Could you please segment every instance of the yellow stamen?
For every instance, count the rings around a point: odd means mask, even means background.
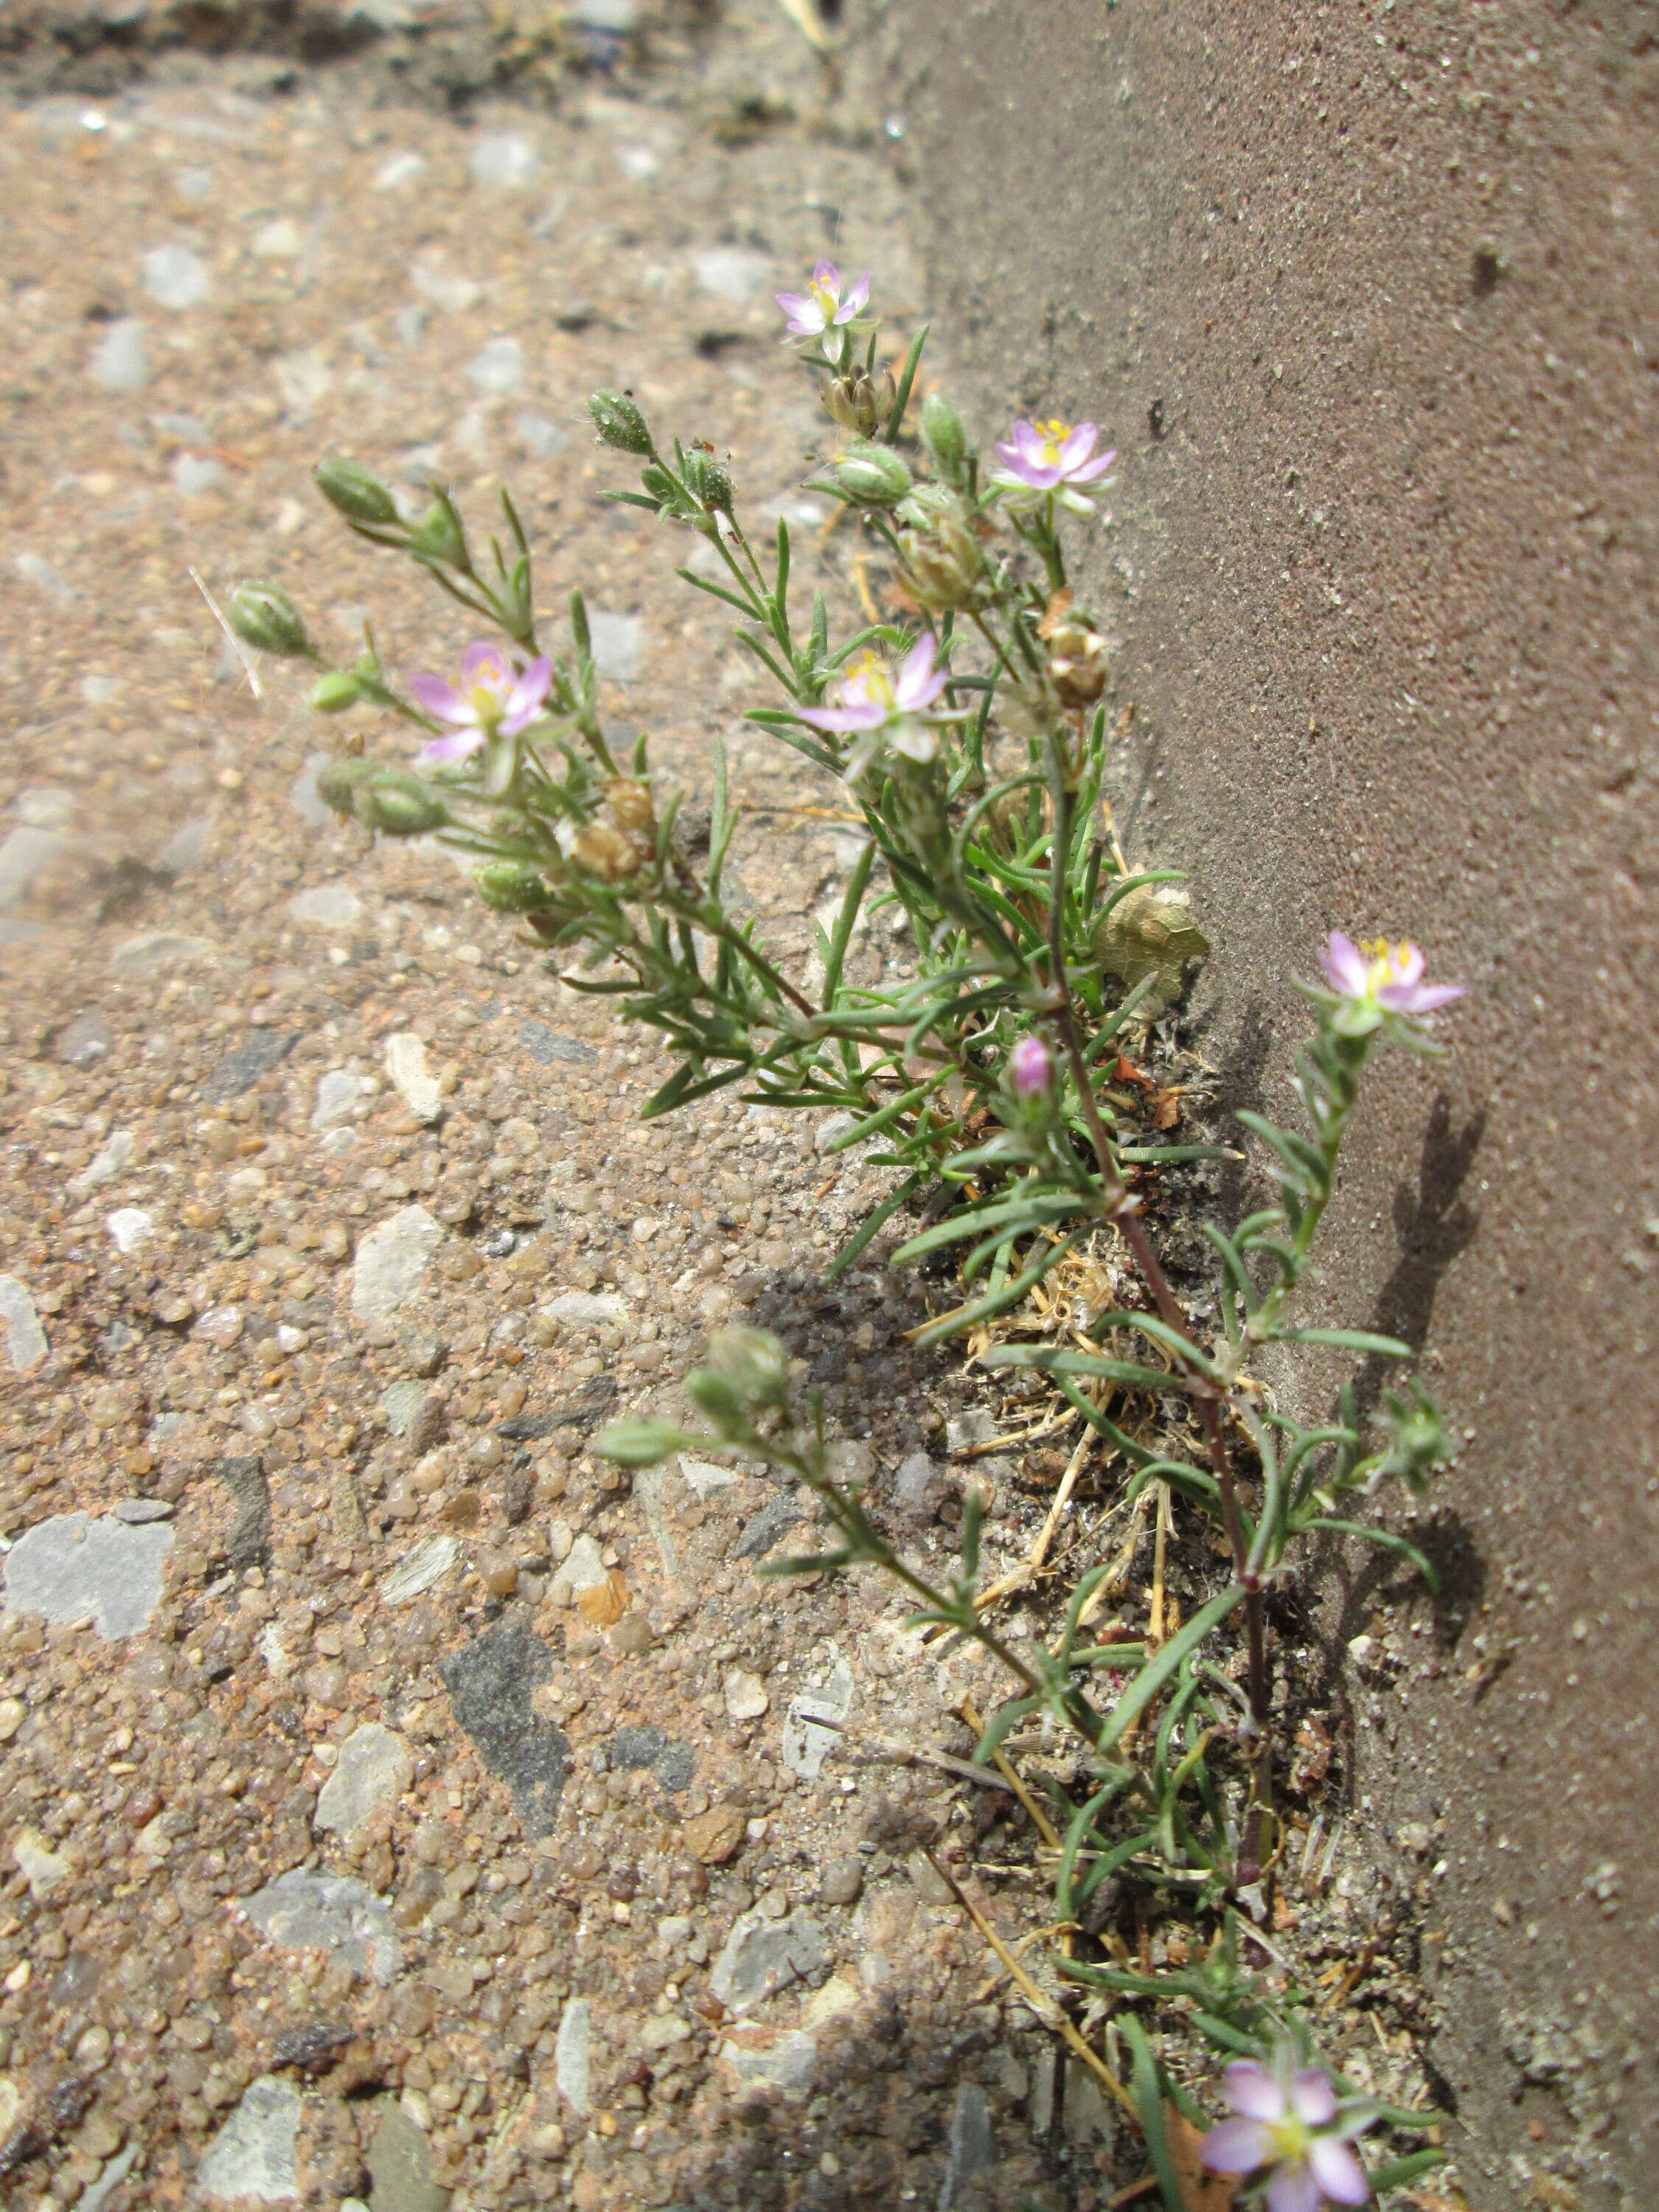
[[[1413,949],[1407,939],[1391,944],[1387,939],[1361,940],[1359,948],[1369,963],[1370,986],[1374,991],[1402,979]]]
[[[1072,434],[1073,426],[1059,418],[1051,418],[1048,421],[1034,422],[1033,427],[1042,439],[1042,459],[1044,465],[1053,466],[1058,463],[1060,448]]]

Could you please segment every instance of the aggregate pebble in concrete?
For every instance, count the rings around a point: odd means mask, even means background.
[[[41,1522],[26,1532],[8,1553],[3,1567],[4,1603],[7,1610],[32,1612],[59,1623],[90,1615],[99,1635],[110,1641],[131,1637],[143,1630],[161,1598],[164,1563],[175,1539],[167,1525],[130,1526],[112,1517],[93,1519],[76,1512]]]

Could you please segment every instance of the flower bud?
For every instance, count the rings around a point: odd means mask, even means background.
[[[391,836],[423,835],[442,826],[448,818],[447,808],[411,771],[382,768],[372,779],[361,781],[353,794],[353,808],[360,823],[371,830]]]
[[[709,509],[731,514],[733,503],[733,488],[730,473],[717,459],[695,447],[685,453],[682,475],[687,489]]]
[[[908,584],[922,605],[937,610],[962,609],[979,604],[987,582],[983,549],[971,514],[957,494],[941,483],[920,485],[902,506],[896,519],[902,525],[900,544],[907,566]]]
[[[231,594],[228,605],[228,620],[238,637],[257,649],[283,657],[309,658],[314,652],[302,619],[289,594],[277,586],[260,581],[243,584]]]
[[[1091,705],[1101,696],[1109,681],[1110,669],[1107,643],[1084,617],[1070,617],[1057,623],[1048,632],[1048,668],[1058,696],[1064,706],[1073,710]]]
[[[343,814],[354,812],[357,787],[380,772],[377,763],[358,757],[349,757],[331,761],[316,775],[315,787],[319,799],[335,811]]]
[[[446,499],[438,498],[428,507],[413,533],[413,544],[420,550],[455,567],[465,568],[468,557],[465,534],[453,505]]]
[[[939,477],[953,487],[960,489],[966,481],[969,447],[965,427],[957,409],[939,392],[929,394],[921,410],[921,434]]]
[[[764,1405],[781,1405],[788,1395],[788,1366],[786,1349],[779,1339],[767,1331],[737,1325],[717,1332],[709,1341],[710,1370],[746,1401]]]
[[[652,453],[653,440],[641,410],[629,394],[603,390],[592,394],[587,405],[600,441],[619,450],[642,456]]]
[[[362,696],[359,680],[350,671],[332,669],[319,678],[311,690],[307,702],[314,711],[329,714],[343,711],[356,703]]]
[[[400,520],[392,492],[383,481],[360,465],[343,457],[327,456],[313,468],[313,478],[325,499],[349,522],[374,526],[395,526]]]
[[[836,485],[854,503],[875,507],[890,507],[897,504],[912,489],[913,479],[908,468],[899,455],[888,447],[872,443],[854,447],[835,464],[833,473]]]
[[[890,369],[884,367],[874,380],[862,371],[831,378],[823,388],[823,404],[834,420],[842,427],[868,439],[889,419],[896,399],[896,388]]]
[[[1021,1038],[1010,1054],[1009,1070],[1013,1089],[1019,1098],[1029,1099],[1047,1093],[1053,1079],[1053,1062],[1048,1046],[1039,1036],[1028,1035]]]
[[[485,904],[498,912],[517,915],[528,914],[548,907],[553,896],[545,881],[535,869],[515,863],[503,861],[487,864],[474,872],[473,882]]]

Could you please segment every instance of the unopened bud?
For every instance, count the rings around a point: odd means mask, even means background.
[[[629,394],[602,390],[591,396],[587,405],[601,441],[617,449],[641,456],[652,453],[653,441],[642,412]]]
[[[260,581],[242,584],[231,594],[228,605],[228,620],[238,637],[258,650],[284,657],[309,658],[313,650],[302,619],[289,594],[277,586]]]
[[[896,519],[902,526],[900,540],[912,590],[924,606],[938,610],[963,609],[979,603],[986,585],[984,550],[971,514],[959,495],[943,484],[923,484],[904,502]]]
[[[534,869],[513,862],[493,862],[475,870],[473,882],[485,904],[498,912],[517,915],[532,913],[547,907],[552,902],[552,894],[544,878]]]
[[[831,378],[823,387],[823,401],[829,413],[840,426],[868,439],[887,421],[896,401],[896,388],[890,370],[884,367],[874,380],[861,372]]]
[[[709,509],[731,514],[734,495],[731,475],[722,464],[712,456],[695,447],[685,454],[682,477],[688,489]]]
[[[413,541],[420,550],[455,567],[465,567],[468,557],[465,533],[452,503],[440,497],[432,503],[413,532]]]
[[[1048,667],[1058,696],[1064,706],[1073,710],[1091,705],[1100,697],[1107,687],[1111,672],[1107,642],[1081,617],[1057,624],[1048,637]]]
[[[957,409],[940,393],[929,394],[921,409],[921,434],[939,477],[953,487],[960,489],[966,480],[969,445],[965,427]]]
[[[866,443],[853,448],[835,464],[834,480],[845,495],[857,504],[875,507],[890,507],[902,500],[912,489],[913,481],[910,471],[902,458],[887,447]]]
[[[355,811],[356,795],[358,787],[380,772],[376,763],[359,757],[346,757],[330,762],[318,772],[314,784],[319,799],[333,811],[343,814]]]
[[[354,812],[367,829],[390,836],[424,835],[441,826],[448,819],[447,810],[411,771],[384,768],[371,780],[360,782],[353,795]]]
[[[327,456],[313,468],[313,478],[324,496],[349,522],[380,527],[398,523],[399,516],[392,492],[383,481],[359,464],[343,457]]]
[[[356,703],[362,695],[357,678],[348,670],[332,670],[321,676],[311,689],[308,702],[314,711],[327,714],[342,712]]]
[[[1042,1038],[1032,1034],[1020,1039],[1010,1054],[1009,1068],[1012,1085],[1017,1095],[1024,1100],[1046,1094],[1053,1079],[1053,1064],[1050,1052]]]

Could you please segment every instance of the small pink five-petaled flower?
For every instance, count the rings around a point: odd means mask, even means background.
[[[821,730],[858,738],[842,771],[848,782],[855,782],[868,767],[882,744],[920,763],[930,763],[937,755],[939,726],[963,718],[963,712],[929,713],[949,683],[945,671],[935,667],[936,641],[931,633],[924,633],[896,669],[890,671],[873,653],[860,659],[839,681],[836,707],[800,709],[800,719]]]
[[[495,644],[480,641],[466,647],[460,664],[461,685],[459,689],[435,674],[422,673],[410,678],[408,690],[412,698],[428,715],[453,726],[452,733],[434,738],[422,747],[418,758],[431,764],[452,764],[466,759],[494,735],[516,735],[537,717],[551,686],[551,661],[543,655],[520,669]]]
[[[1367,940],[1357,944],[1341,931],[1334,931],[1320,955],[1322,967],[1331,987],[1358,1010],[1407,1016],[1424,1015],[1464,995],[1466,987],[1424,985],[1425,957],[1419,948],[1409,941]]]
[[[1116,459],[1115,448],[1097,456],[1094,450],[1098,433],[1093,422],[1073,426],[1057,419],[1035,422],[1022,419],[1015,422],[1009,439],[997,442],[994,451],[1005,466],[993,472],[993,481],[1012,493],[1014,504],[1031,505],[1031,495],[1052,495],[1074,513],[1092,513],[1093,504],[1076,487],[1101,480]]]
[[[867,303],[872,282],[867,272],[858,279],[843,295],[840,271],[835,264],[823,259],[815,265],[805,295],[781,291],[774,296],[786,314],[787,332],[795,337],[815,337],[853,321]]]
[[[1281,2050],[1271,2068],[1249,2060],[1229,2065],[1223,2076],[1227,2100],[1237,2117],[1222,2122],[1206,2135],[1200,2151],[1203,2164],[1215,2172],[1243,2175],[1267,2170],[1264,2194],[1267,2212],[1317,2212],[1325,2200],[1340,2206],[1364,2205],[1371,2197],[1370,2182],[1347,2141],[1371,2124],[1376,2110],[1362,2103],[1341,2105],[1328,2076],[1317,2069],[1294,2069],[1294,2053]]]

